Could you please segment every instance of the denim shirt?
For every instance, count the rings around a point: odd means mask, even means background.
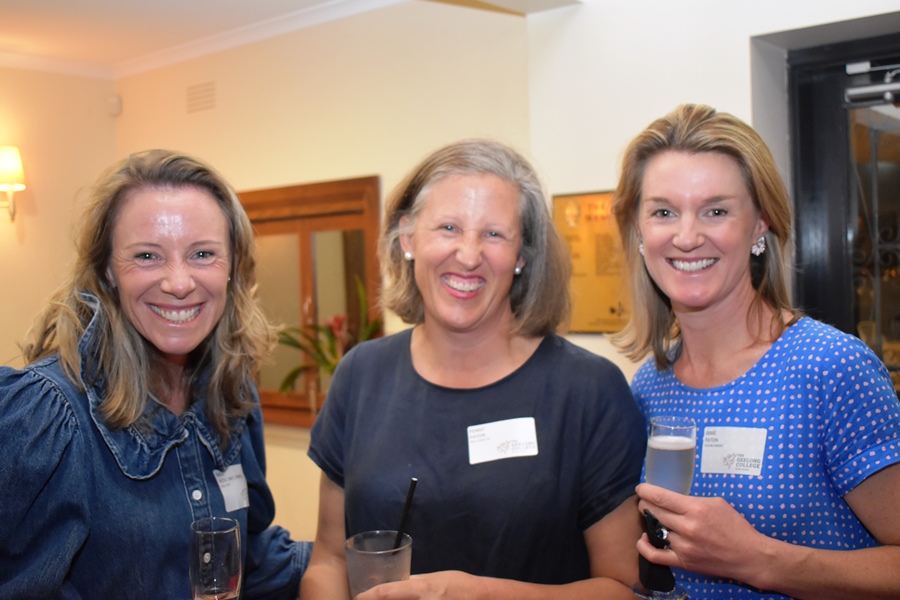
[[[65,375],[58,357],[52,356],[20,370],[0,368],[0,599],[189,599],[188,553],[191,521],[205,516],[227,516],[240,522],[244,560],[243,598],[296,599],[312,543],[291,541],[288,531],[271,524],[276,508],[266,481],[262,418],[259,406],[245,419],[232,424],[232,437],[223,450],[205,416],[203,397],[199,398],[179,417],[151,402],[144,417],[145,426],[113,430],[105,426],[99,410],[105,383],[98,377],[84,393]],[[79,344],[83,373],[90,373],[96,313]],[[216,474],[237,472],[239,464],[247,484],[220,484]]]

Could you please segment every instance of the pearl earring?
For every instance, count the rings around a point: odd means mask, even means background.
[[[644,254],[644,249],[643,242],[644,241],[640,240],[638,250],[640,255],[643,256]]]
[[[407,261],[412,261],[413,259],[413,254],[410,252],[408,251],[404,253],[404,259]]]
[[[522,272],[522,267],[521,267],[517,265],[514,269],[514,274],[516,275],[520,275]]]
[[[760,236],[756,242],[751,247],[751,253],[755,256],[759,256],[763,254],[766,250],[766,240],[764,236]]]

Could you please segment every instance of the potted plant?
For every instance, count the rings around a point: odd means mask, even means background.
[[[370,321],[368,317],[368,306],[366,290],[361,280],[357,276],[356,285],[360,308],[359,331],[355,334],[349,331],[347,315],[335,315],[326,320],[324,324],[312,324],[301,327],[288,327],[279,332],[277,343],[295,348],[304,353],[304,360],[285,375],[280,386],[280,391],[285,392],[295,389],[297,379],[306,368],[317,367],[329,375],[333,374],[338,363],[346,352],[354,345],[376,336],[380,333],[382,322],[376,319]],[[311,398],[311,402],[315,402],[315,398]]]

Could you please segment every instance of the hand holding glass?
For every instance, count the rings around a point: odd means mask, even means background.
[[[669,416],[651,417],[651,429],[648,441],[645,468],[645,478],[648,483],[659,486],[678,493],[688,495],[691,489],[695,463],[696,437],[696,425],[693,419]],[[640,555],[641,582],[635,585],[634,590],[639,597],[649,599],[683,600],[688,598],[687,594],[675,585],[670,568],[652,564]],[[652,515],[645,515],[645,521],[665,530]],[[657,547],[664,545],[664,541],[652,540],[657,542]],[[659,585],[662,581],[667,583],[666,588]],[[663,589],[655,589],[654,584]],[[664,592],[670,585],[672,589]],[[654,534],[648,529],[648,535]]]
[[[239,598],[242,578],[242,562],[240,532],[239,524],[233,519],[218,517],[198,519],[191,524],[190,576],[193,600],[230,600]]]

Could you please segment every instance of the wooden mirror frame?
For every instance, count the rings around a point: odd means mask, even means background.
[[[363,243],[366,259],[364,268],[369,320],[382,319],[378,299],[380,295],[380,277],[377,259],[377,245],[380,217],[380,183],[377,176],[240,192],[238,195],[255,229],[260,225],[266,223],[341,217],[343,223],[352,222],[352,229],[363,230]],[[315,390],[317,398],[309,398],[309,391],[280,392],[276,389],[259,388],[259,394],[265,422],[311,428],[315,415],[325,398],[325,391]],[[314,278],[311,258],[301,255],[301,289],[312,289]],[[302,312],[298,306],[298,316]]]

